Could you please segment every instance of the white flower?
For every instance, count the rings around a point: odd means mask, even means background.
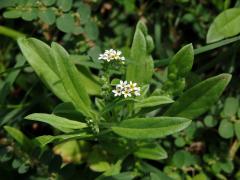
[[[125,90],[122,91],[122,93],[124,96],[124,98],[131,97],[131,93],[130,88],[127,87],[123,89]]]
[[[118,50],[111,49],[109,50],[104,50],[106,51],[102,54],[100,54],[98,59],[100,60],[104,60],[108,62],[116,60],[114,61],[122,61],[122,63],[124,63],[123,60],[124,62],[125,58],[124,56],[121,56],[122,52]]]
[[[131,80],[129,84],[128,85],[127,81],[124,81],[120,80],[120,83],[116,85],[116,89],[111,91],[114,93],[114,96],[119,96],[123,95],[125,97],[123,98],[132,97],[132,95],[139,96],[140,96],[140,87],[137,86],[137,83],[133,83]]]
[[[137,83],[133,83],[131,80],[129,83],[129,88],[132,90],[130,91],[134,91],[138,89],[140,87],[137,87]]]
[[[114,93],[114,96],[121,96],[122,94],[122,89],[117,87],[115,88],[117,89],[111,91]]]
[[[126,87],[127,83],[127,81],[124,81],[120,80],[120,84],[116,85],[117,89],[118,88],[124,89]]]
[[[135,96],[140,96],[141,95],[140,92],[140,87],[135,87],[134,92]]]

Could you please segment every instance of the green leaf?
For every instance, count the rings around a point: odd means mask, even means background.
[[[72,103],[62,103],[58,105],[54,108],[53,113],[54,114],[58,116],[64,117],[70,119],[84,119],[84,116],[80,112],[76,110]]]
[[[23,38],[18,40],[19,45],[24,55],[29,63],[33,68],[41,79],[52,92],[64,102],[72,102],[77,110],[81,112],[86,114],[89,110],[90,105],[90,101],[89,97],[86,93],[86,89],[91,94],[96,94],[100,93],[100,87],[98,83],[96,78],[85,68],[81,67],[79,68],[80,72],[79,73],[73,63],[69,58],[68,54],[61,46],[56,44],[51,48],[43,42],[33,38],[29,38],[27,39]],[[72,86],[70,84],[70,90],[67,83],[71,84],[72,80],[75,86],[73,87],[77,89],[72,90]],[[74,97],[75,95],[82,99],[79,101]],[[58,66],[63,69],[58,70]],[[89,89],[94,88],[94,91]],[[76,93],[72,94],[73,90]],[[56,62],[54,61],[56,57]]]
[[[78,74],[79,81],[83,84],[84,84],[84,87],[89,95],[100,95],[101,89],[100,82],[99,84],[99,79],[98,77],[93,75],[93,74],[89,69],[82,66],[81,66],[77,68],[79,69],[78,70],[79,74],[78,72],[79,76]]]
[[[168,76],[170,80],[171,76],[180,77],[184,77],[189,73],[192,68],[194,57],[194,53],[192,44],[188,44],[182,48],[175,54],[170,62],[169,66],[168,67]]]
[[[228,97],[225,101],[224,105],[223,114],[224,117],[230,117],[235,116],[238,110],[239,104],[239,100],[236,98],[232,97]]]
[[[23,163],[18,169],[18,173],[20,174],[24,174],[25,173],[29,170],[30,166],[27,164]]]
[[[204,122],[207,127],[212,127],[216,126],[218,122],[213,116],[209,115],[204,118]]]
[[[111,127],[112,131],[121,136],[132,139],[141,139],[158,138],[166,136],[180,131],[184,129],[191,124],[191,120],[185,118],[173,117],[154,117],[152,118],[135,118],[122,121],[118,126],[115,126]]]
[[[51,143],[57,141],[59,143],[63,141],[65,141],[73,139],[87,139],[95,137],[91,134],[89,134],[84,131],[81,132],[73,133],[71,133],[60,135],[55,136],[47,135],[40,136],[35,138],[34,140],[39,146],[43,148],[45,146],[49,143]]]
[[[88,20],[90,21],[87,21],[85,25],[84,30],[89,38],[92,40],[96,40],[97,39],[99,35],[99,31],[97,26],[95,22]]]
[[[28,62],[33,68],[37,74],[47,87],[59,98],[63,101],[66,102],[71,102],[70,98],[66,92],[57,74],[55,60],[51,53],[51,48],[47,45],[41,41],[33,38],[22,38],[18,40],[18,43],[23,54],[27,60]]]
[[[153,73],[153,60],[151,54],[150,54],[153,48],[153,43],[150,36],[147,35],[147,29],[145,25],[140,21],[139,21],[137,25],[133,40],[133,41],[130,54],[130,58],[128,61],[127,67],[126,78],[129,81],[131,81],[139,83],[145,83],[145,84],[149,83],[152,77]]]
[[[168,69],[168,77],[167,81],[164,82],[163,90],[172,95],[173,96],[177,96],[180,94],[181,94],[185,87],[185,78],[188,74],[192,68],[194,57],[194,53],[192,44],[188,44],[182,48],[174,55],[169,64]]]
[[[141,171],[145,172],[143,173],[149,173],[150,171],[150,174],[155,174],[150,176],[152,177],[154,176],[155,178],[158,177],[158,180],[174,180],[166,175],[166,174],[159,170],[159,168],[157,168],[143,161],[140,164]]]
[[[23,12],[21,17],[23,17],[21,18],[27,21],[31,21],[37,18],[37,10],[34,8],[31,9],[27,11],[25,11]]]
[[[46,6],[50,6],[54,4],[56,1],[57,0],[42,0],[42,1]]]
[[[188,152],[183,150],[178,150],[180,151],[176,151],[173,156],[172,161],[175,166],[179,168],[181,168],[185,166],[186,167],[191,165],[196,164],[194,156]]]
[[[56,18],[56,16],[54,12],[51,8],[50,8],[43,10],[39,10],[38,13],[39,18],[45,23],[49,24],[50,25],[51,25],[55,22]]]
[[[176,101],[175,101],[165,114],[167,116],[176,116],[188,118],[192,119],[202,114],[208,110],[218,99],[226,87],[229,82],[231,78],[231,74],[220,74],[222,75],[215,76],[201,82],[188,90]]]
[[[181,137],[178,136],[175,140],[174,142],[177,147],[181,147],[185,146],[186,142],[184,138],[180,136]]]
[[[124,172],[114,175],[110,176],[106,176],[102,175],[99,177],[95,179],[97,180],[130,180],[137,179],[135,178],[139,175],[138,174],[137,172]]]
[[[232,9],[228,9],[221,13],[216,17],[214,21],[211,25],[208,31],[207,36],[207,43],[211,43],[227,38],[234,36],[240,33],[240,28],[239,24],[240,20],[240,8],[230,8]]]
[[[240,122],[237,122],[234,124],[235,134],[239,141],[240,139]]]
[[[225,162],[223,162],[221,163],[221,167],[223,171],[229,174],[232,173],[233,169],[234,171],[234,166],[233,161],[229,160]]]
[[[103,153],[105,152],[103,151],[99,148],[94,148],[92,152],[89,154],[88,161],[89,168],[94,171],[98,172],[102,172],[106,171],[111,168],[111,166],[109,162],[107,160],[107,155]]]
[[[140,108],[151,107],[158,106],[164,104],[168,104],[174,102],[173,100],[166,96],[151,96],[147,98],[145,98],[143,99],[138,102],[135,103],[135,108]]]
[[[196,175],[193,177],[193,180],[208,180],[207,176],[203,173],[200,173]]]
[[[1,84],[0,91],[0,104],[4,104],[6,100],[7,96],[10,92],[11,88],[13,84],[17,78],[21,70],[22,69],[16,69],[18,70],[11,71],[7,76],[3,83]],[[25,58],[21,55],[19,55],[21,54],[17,55],[16,59],[17,61],[15,65],[14,64],[14,68],[18,68],[24,65],[26,61],[25,62]],[[3,122],[4,118],[3,118],[1,123]]]
[[[80,147],[80,142],[79,142],[75,140],[69,140],[56,145],[57,146],[54,146],[53,150],[55,154],[59,154],[62,158],[65,163],[80,163],[80,162],[82,158],[82,153]]]
[[[27,152],[31,152],[30,151],[32,148],[32,144],[31,140],[26,137],[22,132],[15,128],[8,126],[4,126],[4,128],[10,136],[16,140],[22,148],[26,150]]]
[[[157,160],[166,159],[167,157],[167,153],[160,145],[156,144],[147,144],[142,147],[141,147],[136,151],[134,153],[135,156],[140,158],[153,160]]]
[[[34,113],[35,114],[31,114],[25,117],[25,119],[30,120],[32,120],[46,123],[64,132],[71,132],[75,130],[79,130],[88,126],[84,123],[67,119],[67,118],[60,117],[52,114]]]
[[[20,167],[22,163],[20,160],[16,159],[14,159],[12,163],[12,167],[15,169]]]
[[[56,24],[59,30],[60,30],[66,33],[70,33],[74,31],[75,25],[74,17],[69,13],[67,14],[65,14],[57,18]]]
[[[22,13],[23,12],[15,9],[12,10],[6,11],[3,13],[3,16],[6,18],[13,18],[13,19],[21,17]]]
[[[222,120],[220,123],[218,131],[220,136],[226,139],[228,139],[234,136],[234,128],[233,123],[232,123],[227,120]]]
[[[39,146],[43,148],[44,147],[48,144],[54,141],[55,139],[56,141],[56,137],[54,136],[48,135],[44,135],[42,136],[36,137],[34,140]]]
[[[91,13],[91,11],[90,6],[84,3],[80,2],[79,5],[78,14],[79,12],[80,18],[80,23],[83,24],[84,24],[89,21]]]
[[[59,7],[60,8],[65,12],[70,10],[72,6],[72,0],[57,0],[57,4]]]
[[[72,104],[73,103],[77,110],[78,110],[87,116],[90,116],[91,106],[91,102],[89,97],[82,82],[79,81],[79,73],[77,69],[73,63],[71,63],[69,56],[65,49],[56,43],[52,43],[52,48],[54,57],[57,65],[58,73],[65,89],[71,99]]]

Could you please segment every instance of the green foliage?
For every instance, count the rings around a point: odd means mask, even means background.
[[[76,121],[74,121],[64,118],[51,114],[36,113],[34,114],[28,115],[25,119],[38,121],[47,123],[56,128],[64,132],[72,132],[74,130],[81,129],[86,127],[88,126],[84,123]]]
[[[135,156],[140,158],[153,160],[157,160],[166,159],[167,157],[167,153],[160,145],[156,144],[145,144],[143,145],[136,151],[134,153]]]
[[[74,34],[78,35],[83,33],[83,32],[88,34],[90,39],[95,40],[98,38],[98,28],[93,21],[91,17],[91,10],[87,4],[80,2],[75,5],[72,0],[52,0],[34,1],[36,0],[30,1],[19,1],[9,0],[9,4],[4,2],[0,6],[1,7],[5,7],[7,8],[3,15],[6,18],[14,19],[21,18],[26,21],[33,21],[37,19],[40,19],[44,26],[45,24],[53,26],[55,25],[62,32]],[[86,26],[83,25],[87,22]],[[89,31],[91,31],[90,35]],[[84,31],[85,28],[85,32]]]
[[[232,8],[226,10],[220,14],[218,16],[210,27],[208,31],[207,38],[207,43],[211,43],[214,42],[227,38],[231,37],[240,33],[240,30],[238,25],[237,25],[240,20],[240,9],[238,8]]]
[[[138,102],[135,103],[135,108],[144,108],[149,107],[160,106],[158,105],[173,103],[174,101],[168,97],[166,96],[149,96],[148,98],[144,98]]]
[[[143,22],[139,21],[137,25],[136,30],[134,36],[129,59],[128,62],[126,77],[127,80],[130,81],[141,83],[145,83],[146,84],[150,82],[153,72],[153,60],[150,53],[152,52],[154,45],[153,47],[153,42],[151,38],[147,33],[147,29]],[[141,69],[141,71],[138,70]]]
[[[14,138],[23,148],[24,149],[27,151],[28,151],[32,148],[32,144],[30,139],[29,139],[19,130],[15,128],[7,126],[4,127],[4,128],[12,138]]]
[[[183,118],[173,117],[155,117],[153,118],[137,118],[125,120],[121,122],[118,126],[113,126],[111,129],[116,133],[121,136],[128,138],[136,139],[140,139],[159,138],[180,131],[185,128],[190,124],[191,120]]]
[[[176,95],[180,93],[184,90],[185,86],[185,78],[192,68],[194,57],[193,47],[192,44],[189,44],[180,49],[174,56],[171,60],[168,67],[168,79],[165,83],[165,85],[164,90],[165,88],[167,92],[172,95]]]
[[[0,173],[6,179],[88,179],[142,179],[147,180],[168,179],[239,179],[240,118],[238,73],[239,69],[237,57],[239,57],[238,14],[239,2],[214,0],[210,2],[193,0],[159,1],[130,1],[124,0],[108,1],[46,0],[0,0],[3,23],[0,27],[1,42],[0,57],[0,109],[1,119],[0,126],[4,126],[0,132]],[[122,50],[120,56],[126,57],[125,61],[113,60],[109,62],[98,58],[105,49]],[[112,92],[119,87],[119,83],[125,80],[135,82],[137,87],[125,86],[121,88],[121,96]],[[124,93],[131,87],[131,97],[124,97]],[[207,42],[214,44],[204,45],[207,35]],[[131,24],[137,24],[135,31]],[[112,53],[111,58],[119,59]],[[17,38],[20,49],[16,46]],[[23,38],[31,36],[37,38]],[[24,57],[19,53],[21,49]],[[228,89],[223,93],[228,84]]]
[[[167,111],[165,115],[177,116],[189,118],[194,118],[202,114],[217,101],[219,97],[222,93],[224,89],[225,89],[231,78],[231,75],[227,74],[222,74],[208,79],[196,85],[190,89],[185,92]]]

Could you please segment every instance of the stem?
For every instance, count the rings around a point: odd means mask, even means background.
[[[233,43],[240,40],[240,35],[232,38],[230,38],[226,39],[218,42],[207,45],[196,49],[194,49],[194,55],[198,55],[217,48],[227,45],[231,43]],[[171,57],[162,59],[158,60],[155,60],[154,63],[156,67],[159,66],[164,66],[168,65],[171,59]]]
[[[232,145],[231,146],[229,152],[229,156],[230,160],[233,160],[240,146],[240,141],[236,139]]]
[[[0,34],[4,35],[13,39],[16,40],[21,37],[25,37],[26,35],[20,32],[10,28],[4,26],[0,26]]]
[[[240,36],[237,36],[235,37],[223,40],[219,42],[218,42],[208,45],[198,48],[194,50],[194,55],[196,55],[212,50],[226,45],[240,40]]]

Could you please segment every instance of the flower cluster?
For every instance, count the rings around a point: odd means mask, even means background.
[[[120,84],[118,84],[116,85],[116,89],[111,91],[114,93],[114,96],[119,96],[123,95],[124,97],[125,98],[133,96],[131,95],[140,96],[140,87],[137,86],[137,83],[133,83],[131,80],[128,85],[127,81],[122,81],[121,79]]]
[[[102,54],[100,54],[98,59],[101,60],[108,61],[106,62],[115,61],[119,61],[123,63],[124,63],[125,59],[125,57],[120,55],[122,54],[122,52],[118,50],[111,49],[109,50],[104,50],[106,51]]]

